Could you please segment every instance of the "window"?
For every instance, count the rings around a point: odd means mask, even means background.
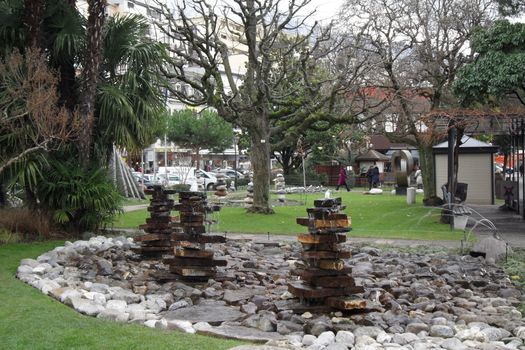
[[[154,9],[148,8],[147,9],[147,15],[154,19],[160,19],[161,17],[161,15],[159,11]]]

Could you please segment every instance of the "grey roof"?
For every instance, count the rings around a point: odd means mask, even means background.
[[[462,145],[460,145],[460,148],[492,148],[497,146],[475,139],[472,137],[464,135],[462,138]],[[448,148],[448,141],[444,141],[444,142],[438,144],[432,147],[435,148]]]
[[[462,138],[462,143],[459,148],[461,153],[493,153],[497,152],[499,147],[473,138],[474,137],[464,135]],[[448,149],[448,140],[438,144],[433,147],[435,153],[445,153]]]
[[[365,153],[360,155],[355,158],[356,161],[379,161],[377,160],[384,161],[388,161],[391,159],[390,158],[381,153],[374,150],[369,150]]]

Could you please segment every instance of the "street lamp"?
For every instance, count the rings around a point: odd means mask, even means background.
[[[235,156],[234,163],[235,179],[234,188],[236,189],[238,177],[237,170],[237,164],[238,166],[237,159],[237,146],[239,141],[239,137],[235,132],[233,137],[234,147],[234,158]]]

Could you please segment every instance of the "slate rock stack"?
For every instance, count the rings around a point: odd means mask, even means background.
[[[173,246],[173,257],[165,258],[164,261],[169,267],[170,272],[174,274],[180,279],[191,281],[205,281],[209,278],[215,275],[217,266],[226,266],[226,260],[214,260],[214,251],[205,248],[207,243],[221,243],[225,242],[225,237],[217,235],[207,235],[205,226],[207,222],[207,214],[219,210],[219,206],[208,206],[207,201],[206,193],[200,192],[179,192],[179,203],[174,205],[174,210],[180,213],[179,220],[176,224],[181,231],[172,234]]]
[[[228,194],[227,189],[227,185],[225,179],[225,175],[220,173],[216,175],[217,181],[215,195],[219,197],[223,197],[227,195]]]
[[[285,180],[283,174],[279,173],[278,173],[275,179],[274,178],[276,192],[278,195],[278,200],[281,204],[285,202]]]
[[[135,250],[145,259],[155,259],[160,258],[165,254],[171,254],[173,248],[172,235],[177,229],[176,225],[171,216],[174,204],[174,200],[169,198],[169,194],[174,194],[176,190],[166,190],[160,185],[154,185],[152,189],[145,190],[145,193],[153,196],[147,209],[150,213],[150,218],[146,219],[146,224],[138,226],[146,232],[145,235],[134,237],[135,242],[139,243],[139,247]]]
[[[288,284],[289,291],[304,303],[313,305],[324,304],[332,308],[343,310],[349,310],[362,309],[366,307],[366,301],[352,295],[364,292],[363,286],[356,286],[351,274],[352,270],[343,260],[351,257],[350,252],[340,249],[340,243],[346,242],[346,233],[351,230],[350,219],[341,211],[345,208],[341,204],[341,198],[314,200],[314,208],[307,208],[308,217],[302,218],[297,218],[297,224],[308,227],[309,233],[298,235],[298,241],[302,244],[303,250],[301,254],[304,265],[293,270],[292,274],[298,276],[298,280],[293,281]]]

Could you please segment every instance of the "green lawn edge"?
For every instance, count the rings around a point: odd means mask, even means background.
[[[5,349],[162,349],[181,350],[194,349],[213,350],[227,349],[243,343],[234,341],[170,331],[157,330],[138,325],[116,323],[82,315],[65,305],[42,293],[36,289],[18,280],[15,276],[20,260],[24,258],[33,258],[64,243],[55,241],[40,243],[0,245],[0,298],[2,307],[0,307],[0,348]]]
[[[352,230],[348,237],[365,237],[387,239],[442,240],[460,241],[463,237],[462,231],[450,230],[449,225],[440,223],[441,208],[431,207],[426,207],[419,203],[408,205],[404,196],[397,196],[386,193],[382,195],[374,196],[356,192],[334,193],[334,196],[341,196],[346,207],[345,212],[349,215],[352,221]],[[294,235],[305,232],[305,228],[296,224],[296,217],[306,216],[306,207],[313,205],[313,199],[322,198],[323,194],[310,195],[306,196],[290,195],[286,197],[296,202],[306,203],[306,205],[274,206],[275,214],[271,215],[250,214],[240,207],[223,207],[220,212],[213,216],[219,223],[211,228],[216,232],[285,235]],[[144,223],[149,214],[145,209],[120,214],[116,219],[113,225],[114,228],[135,228]],[[418,196],[419,201],[422,196]]]

